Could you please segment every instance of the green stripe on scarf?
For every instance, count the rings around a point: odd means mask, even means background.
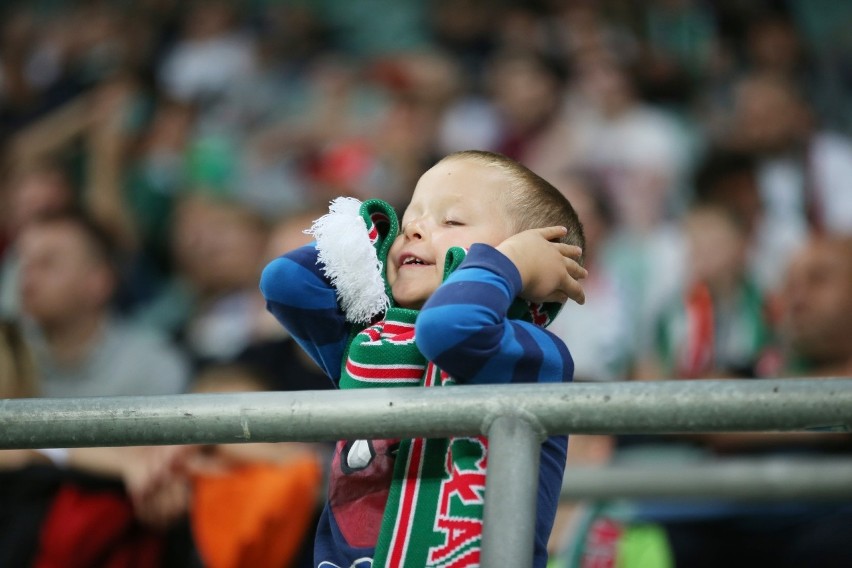
[[[484,438],[452,438],[448,439],[418,439],[401,441],[374,558],[374,566],[458,567],[478,565],[481,539],[486,459]],[[356,334],[350,344],[341,374],[340,389],[409,386],[433,387],[448,386],[454,383],[451,378],[425,359],[416,347],[413,327],[418,311],[401,308],[389,308],[384,318]]]
[[[401,441],[373,561],[374,566],[408,567],[461,568],[479,565],[487,456],[487,442],[485,438],[452,437],[447,439],[417,439]],[[414,324],[419,311],[397,307],[391,296],[391,307],[373,323],[353,334],[342,363],[340,389],[417,386],[430,388],[454,385],[455,381],[422,356],[414,340]],[[388,250],[398,231],[398,222],[393,208],[379,199],[362,203],[361,214],[382,266],[386,266]],[[547,325],[561,306],[556,304],[532,305],[519,299],[511,306],[508,317]],[[448,251],[444,269],[444,279],[459,266],[466,254],[462,248],[454,247]]]

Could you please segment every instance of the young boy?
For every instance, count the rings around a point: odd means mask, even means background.
[[[574,364],[564,343],[543,328],[565,300],[585,301],[579,281],[587,275],[580,263],[583,243],[582,227],[571,205],[554,187],[523,166],[501,155],[467,150],[447,156],[420,178],[397,233],[393,212],[384,211],[390,221],[371,233],[382,267],[389,306],[366,324],[353,324],[347,313],[351,292],[340,273],[326,264],[336,264],[316,230],[318,244],[293,251],[271,262],[262,275],[261,286],[270,310],[340,388],[571,381]],[[478,565],[487,441],[482,437],[444,440],[339,441],[333,460],[328,497],[316,537],[315,566],[330,567]],[[534,566],[543,567],[547,561],[546,545],[557,505],[566,455],[567,437],[551,436],[543,443],[539,484]],[[401,505],[404,490],[417,496],[407,509]]]

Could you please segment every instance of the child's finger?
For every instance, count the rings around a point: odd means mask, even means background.
[[[579,261],[582,256],[582,250],[579,246],[562,243],[554,243],[557,247],[560,253],[563,256]]]
[[[583,305],[585,302],[585,294],[583,288],[574,280],[570,290],[566,292],[566,296],[571,300],[575,302],[579,305]]]
[[[549,241],[563,237],[567,233],[567,229],[563,226],[552,226],[550,227],[535,229],[533,229],[537,232],[544,238]]]
[[[581,305],[585,303],[585,295],[584,290],[578,279],[574,278],[567,274],[566,275],[559,290],[562,292],[570,299]]]
[[[565,263],[566,269],[569,275],[573,278],[578,280],[586,278],[588,275],[588,271],[575,260],[570,258],[565,258]]]

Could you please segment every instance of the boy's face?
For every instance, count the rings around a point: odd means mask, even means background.
[[[472,160],[452,159],[438,164],[423,174],[416,187],[410,203],[402,219],[400,233],[390,249],[387,262],[387,277],[395,301],[402,307],[419,309],[442,282],[445,256],[449,248],[456,246],[468,249],[473,243],[483,243],[495,246],[513,234],[510,222],[501,196],[506,190],[509,182],[502,170]]]

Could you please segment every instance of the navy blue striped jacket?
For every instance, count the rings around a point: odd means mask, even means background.
[[[460,384],[482,384],[568,382],[573,378],[573,360],[564,343],[553,334],[531,323],[506,318],[507,310],[521,290],[521,278],[513,263],[493,247],[475,243],[461,264],[434,293],[418,315],[415,327],[415,341],[422,354],[452,376]],[[351,329],[338,305],[335,291],[317,263],[317,252],[311,244],[273,260],[263,271],[260,287],[269,309],[336,385]],[[535,554],[535,567],[546,564],[546,546],[556,511],[566,459],[567,440],[566,436],[550,436],[542,446],[538,497]],[[354,546],[345,536],[335,510],[326,505],[317,531],[315,565],[329,567],[370,566],[371,546]]]

